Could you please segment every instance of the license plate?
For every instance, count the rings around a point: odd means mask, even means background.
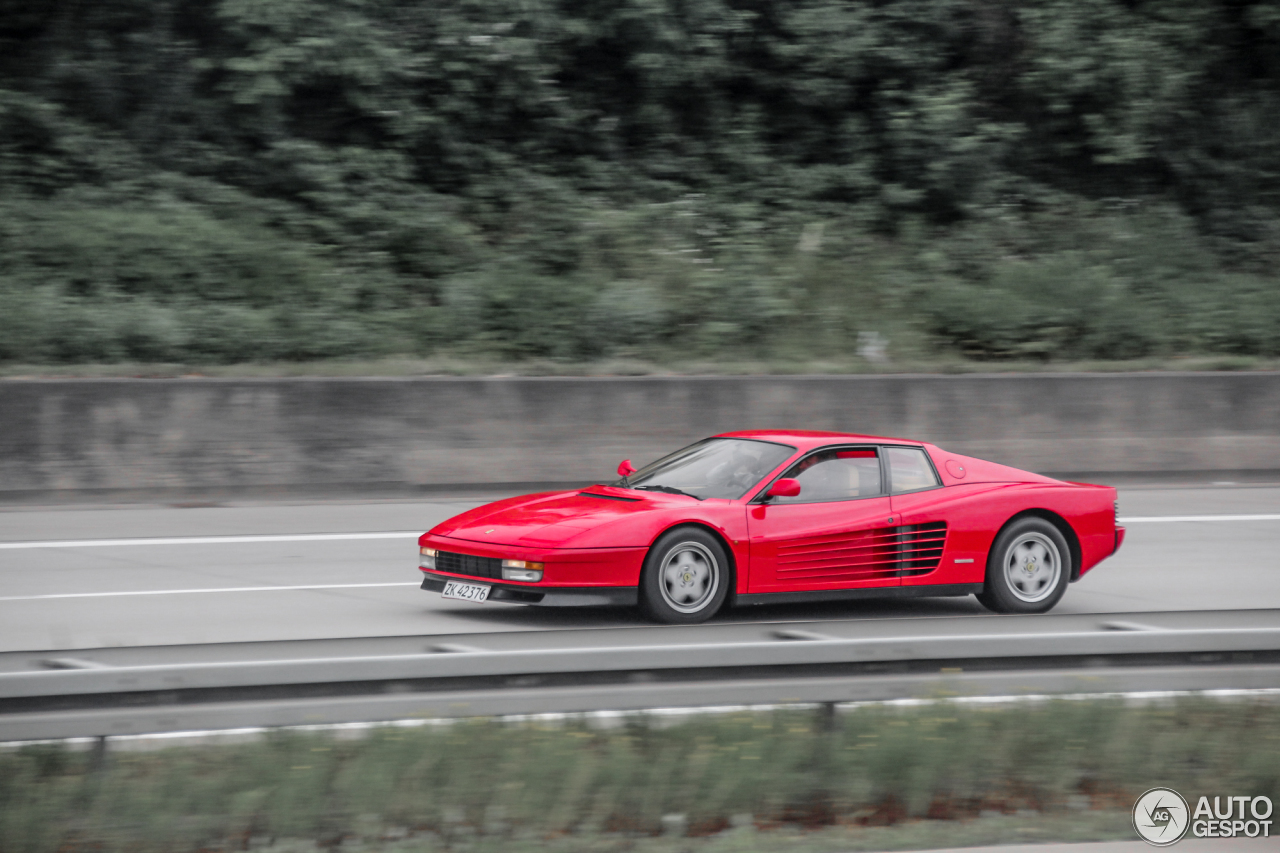
[[[477,602],[486,601],[491,587],[486,585],[471,584],[453,581],[447,581],[442,592],[442,597]]]

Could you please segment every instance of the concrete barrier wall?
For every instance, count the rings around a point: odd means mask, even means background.
[[[958,452],[1047,473],[1233,472],[1280,469],[1280,373],[749,377],[59,380],[0,381],[0,494],[9,498],[84,490],[404,489],[413,487],[593,481],[608,478],[623,457],[641,464],[703,436],[736,428],[793,427],[904,436],[932,441]]]

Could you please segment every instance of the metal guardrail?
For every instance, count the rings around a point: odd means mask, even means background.
[[[1165,630],[1135,621],[1102,622],[1099,630],[838,639],[808,629],[775,627],[764,641],[618,646],[578,649],[486,651],[454,643],[437,644],[432,653],[233,662],[114,666],[77,657],[53,657],[39,662],[49,670],[0,674],[0,742],[96,737],[100,746],[117,736],[475,716],[603,711],[640,711],[657,708],[817,703],[834,709],[839,703],[909,698],[1219,690],[1276,692],[1280,685],[1280,626]]]
[[[1034,668],[1034,658],[1077,658],[1163,654],[1208,654],[1280,651],[1280,627],[1162,630],[1118,623],[1112,631],[841,639],[779,632],[779,641],[510,651],[442,651],[430,654],[62,669],[0,674],[0,701],[37,697],[60,697],[297,685],[560,674],[710,669],[724,670],[845,664],[990,659],[1015,660]]]

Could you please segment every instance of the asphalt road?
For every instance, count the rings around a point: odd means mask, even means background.
[[[0,510],[0,652],[340,638],[431,636],[455,638],[469,634],[520,632],[526,639],[545,629],[639,629],[645,624],[633,611],[613,609],[562,610],[453,602],[419,590],[414,534],[481,501],[436,499],[411,502],[240,503],[222,506],[53,508],[13,507]],[[1131,488],[1121,493],[1121,514],[1130,529],[1124,548],[1069,590],[1054,614],[1140,614],[1144,612],[1280,609],[1280,487]],[[997,620],[970,598],[757,607],[727,612],[702,630],[720,630],[735,623],[838,623],[854,620],[964,617]]]

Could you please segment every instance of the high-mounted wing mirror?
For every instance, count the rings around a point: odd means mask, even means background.
[[[770,498],[779,497],[794,497],[800,495],[801,491],[801,485],[796,479],[790,478],[781,478],[774,483],[766,493],[766,497]]]
[[[617,469],[618,475],[624,478],[628,477],[636,471],[630,460],[625,460],[620,463]]]

